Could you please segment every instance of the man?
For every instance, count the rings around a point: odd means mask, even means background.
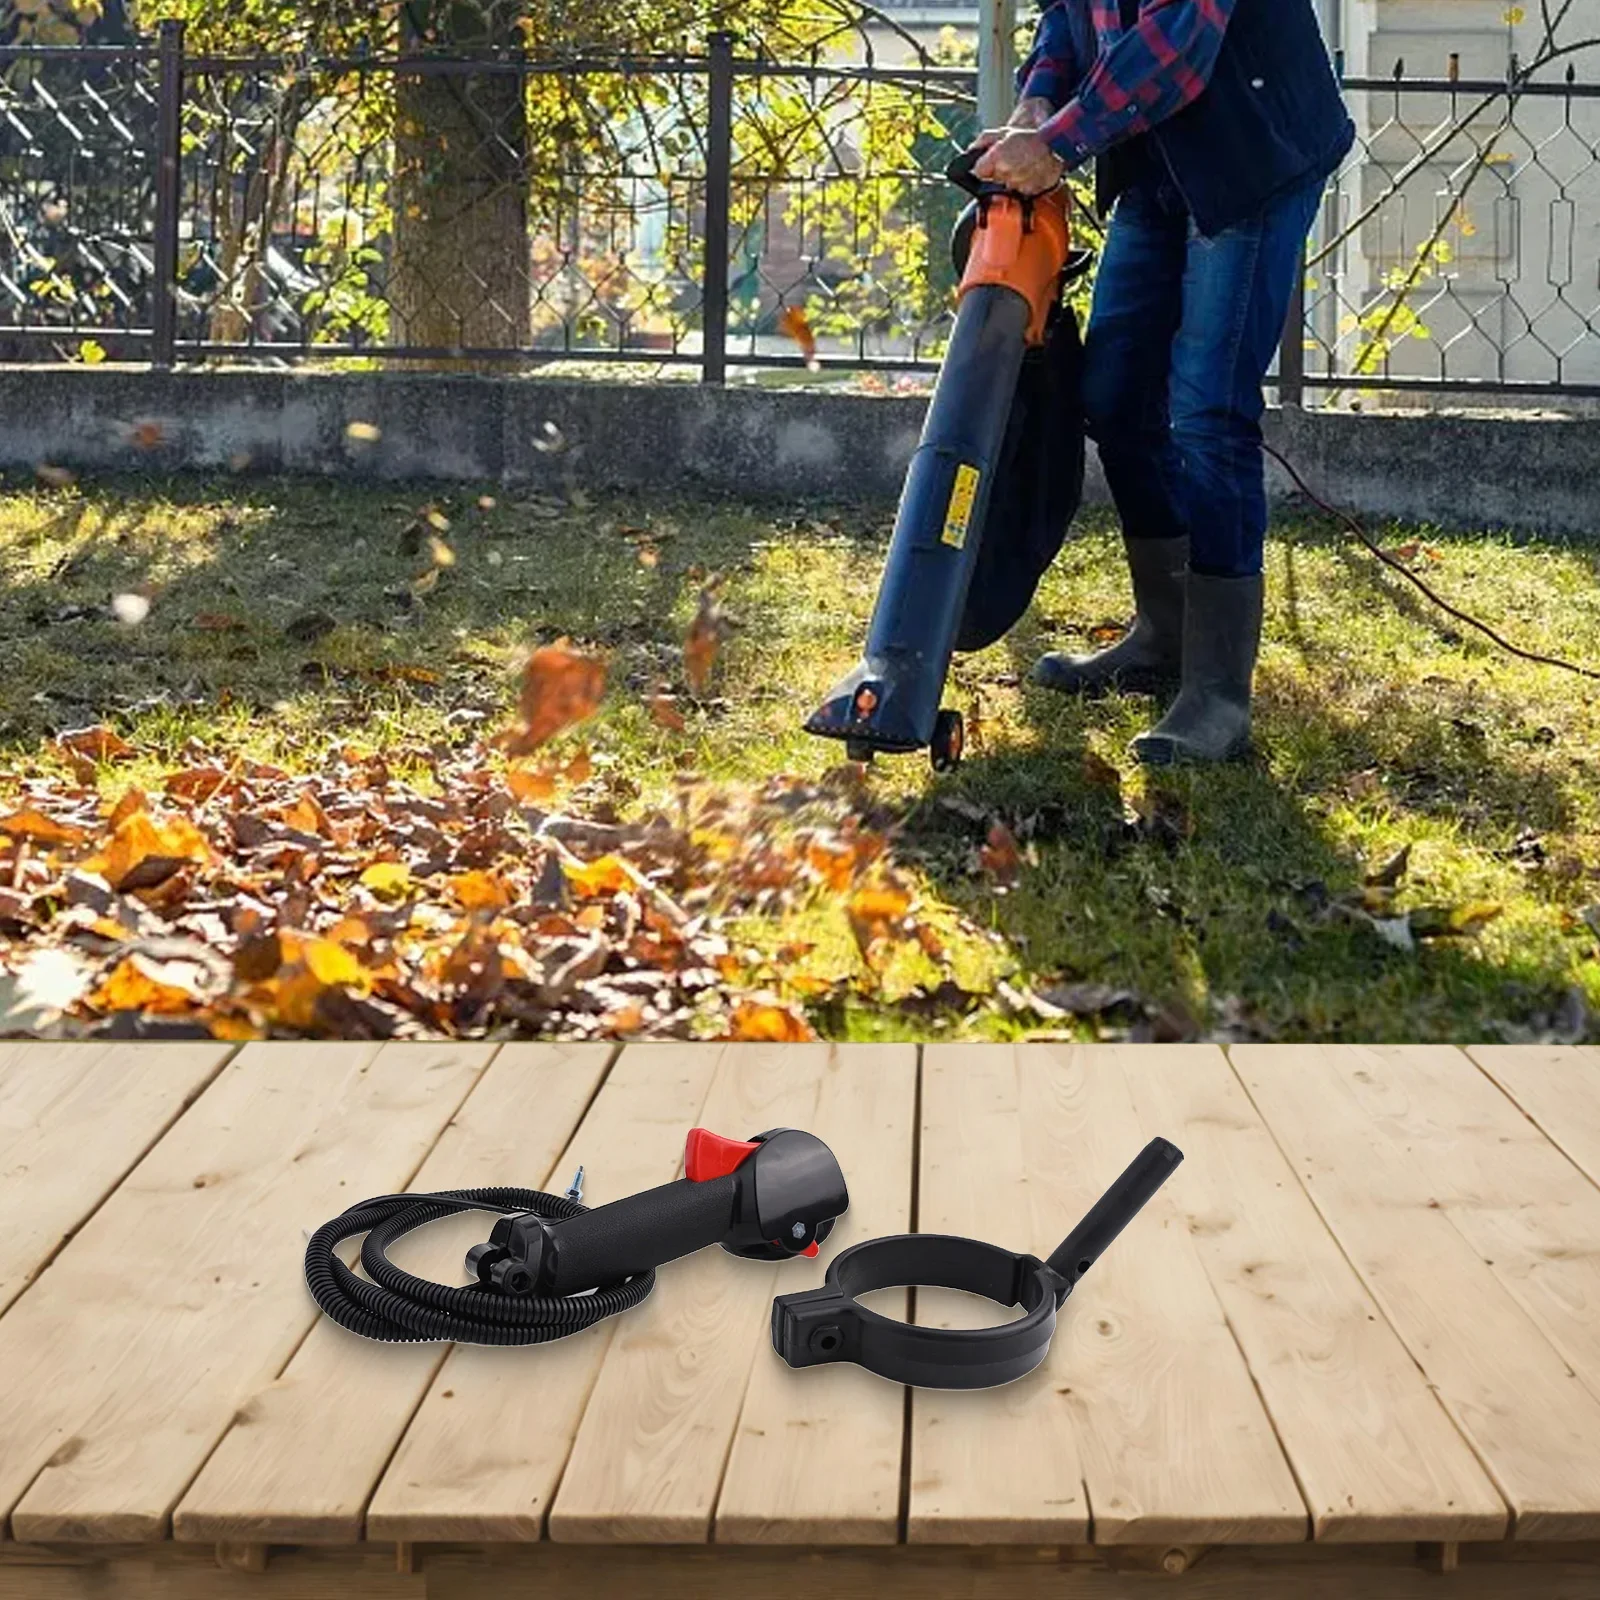
[[[1084,408],[1120,517],[1136,605],[1136,621],[1117,645],[1087,657],[1045,655],[1035,667],[1036,683],[1081,694],[1119,688],[1178,693],[1154,729],[1133,743],[1145,764],[1232,759],[1249,747],[1251,688],[1261,628],[1266,500],[1261,442],[1262,382],[1280,338],[1305,239],[1329,178],[1355,137],[1309,0],[1056,0],[1042,15],[1033,52],[1019,75],[1020,101],[1007,127],[985,133],[978,175],[1025,193],[1040,193],[1094,158],[1098,207],[1111,213],[1086,337]]]

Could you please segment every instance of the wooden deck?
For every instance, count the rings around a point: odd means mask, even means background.
[[[1415,1047],[728,1046],[98,1045],[0,1044],[0,1597],[461,1597],[690,1596],[733,1582],[781,1596],[1123,1597],[1169,1581],[1193,1596],[1600,1596],[1600,1050]],[[510,1182],[559,1188],[582,1161],[592,1204],[673,1178],[693,1123],[736,1135],[794,1123],[830,1141],[850,1181],[852,1205],[820,1263],[744,1264],[713,1250],[666,1268],[644,1308],[556,1345],[517,1350],[370,1345],[319,1319],[299,1274],[306,1232],[357,1198],[396,1190]],[[1046,1253],[1150,1134],[1173,1137],[1189,1160],[1069,1302],[1049,1361],[1021,1384],[981,1394],[910,1393],[851,1368],[792,1373],[772,1353],[766,1328],[774,1292],[810,1286],[837,1245],[910,1227],[967,1233]],[[452,1278],[483,1221],[463,1217],[405,1244],[406,1264]],[[919,1320],[972,1320],[965,1297],[920,1292]]]

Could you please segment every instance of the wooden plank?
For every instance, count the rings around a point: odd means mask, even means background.
[[[1558,1148],[1596,1183],[1600,1185],[1600,1047],[1480,1046],[1469,1049],[1468,1054],[1509,1095]]]
[[[1412,1151],[1449,1218],[1596,1397],[1600,1399],[1600,1190],[1556,1148],[1512,1100],[1457,1050],[1443,1046],[1380,1047],[1364,1052],[1350,1073],[1353,1092],[1372,1117]],[[1600,1449],[1596,1449],[1596,1486],[1600,1489]]]
[[[395,1574],[392,1553],[353,1548],[337,1551],[304,1549],[272,1552],[263,1572],[219,1568],[209,1548],[162,1543],[139,1547],[78,1546],[71,1560],[54,1559],[27,1546],[28,1564],[9,1565],[0,1556],[0,1600],[204,1600],[426,1600],[426,1580],[420,1574],[406,1579]]]
[[[0,1600],[311,1600],[435,1600],[603,1600],[648,1595],[653,1600],[703,1600],[710,1588],[781,1600],[1067,1600],[1142,1600],[1165,1591],[1159,1576],[1110,1568],[1081,1550],[843,1549],[580,1547],[547,1544],[429,1550],[415,1575],[397,1575],[387,1553],[361,1548],[273,1550],[263,1574],[221,1573],[189,1547],[170,1544],[95,1552],[95,1560],[0,1567]],[[1171,1591],[1192,1600],[1435,1600],[1444,1593],[1452,1600],[1600,1600],[1600,1564],[1592,1547],[1550,1548],[1540,1561],[1480,1558],[1541,1547],[1478,1546],[1445,1581],[1411,1556],[1411,1549],[1304,1546],[1213,1550]]]
[[[1462,1228],[1469,1213],[1455,1178],[1442,1183],[1438,1144],[1395,1076],[1395,1052],[1356,1046],[1311,1045],[1291,1047],[1236,1046],[1230,1052],[1232,1064],[1323,1217],[1513,1509],[1515,1538],[1578,1539],[1600,1537],[1600,1402],[1568,1365]],[[1449,1072],[1447,1093],[1470,1094],[1471,1065],[1457,1053],[1424,1047],[1429,1072]],[[1473,1152],[1473,1140],[1455,1140],[1449,1158],[1470,1162],[1473,1182],[1493,1155]]]
[[[141,1540],[164,1536],[170,1512],[241,1404],[282,1369],[317,1315],[301,1279],[304,1232],[355,1199],[408,1181],[494,1051],[489,1046],[299,1044],[248,1046],[132,1172],[31,1290],[0,1321],[0,1369],[9,1380],[0,1394],[0,1503],[18,1540]]]
[[[894,1544],[898,1539],[905,1422],[905,1390],[852,1366],[795,1372],[765,1347],[755,1362],[718,1502],[714,1537],[719,1544]],[[812,1130],[829,1143],[847,1176],[851,1203],[816,1263],[795,1263],[780,1274],[784,1293],[820,1286],[828,1261],[853,1243],[910,1229],[917,1066],[915,1046],[852,1046],[836,1053],[824,1076]],[[876,1304],[881,1312],[904,1315],[905,1294],[897,1291]]]
[[[907,1539],[912,1543],[1086,1542],[1090,1527],[1079,1440],[1054,1351],[1051,1359],[1028,1377],[1000,1389],[969,1393],[921,1391],[912,1395]],[[927,1046],[923,1051],[917,1230],[975,1236],[1019,1250],[1048,1250],[1066,1229],[1047,1196],[1036,1194],[1024,1155],[1020,1059],[1008,1048]],[[1006,1320],[1013,1314],[967,1298],[919,1288],[914,1319],[929,1326],[974,1326]]]
[[[591,1389],[619,1322],[612,1318],[570,1338],[546,1345],[514,1349],[455,1347],[435,1378],[372,1499],[366,1521],[368,1539],[537,1541]],[[586,1168],[586,1200],[596,1205],[672,1180],[681,1166],[686,1131],[698,1121],[720,1054],[718,1046],[663,1044],[624,1050],[556,1168],[567,1175],[580,1161]]]
[[[0,1314],[21,1294],[83,1221],[217,1073],[236,1047],[226,1044],[0,1043],[0,1272]]]
[[[710,1249],[662,1273],[655,1295],[617,1329],[589,1401],[549,1518],[550,1537],[570,1542],[700,1543],[708,1540],[714,1506],[752,1364],[763,1352],[771,1305],[779,1280],[779,1264],[733,1261]],[[703,1113],[706,1126],[739,1137],[777,1126],[814,1126],[821,1083],[834,1057],[834,1046],[726,1046]]]
[[[175,1539],[285,1543],[359,1540],[368,1499],[449,1349],[445,1344],[374,1344],[320,1318],[286,1368],[241,1405],[225,1437],[179,1504],[172,1520]],[[561,1156],[616,1052],[605,1044],[510,1044],[498,1052],[408,1187],[420,1191],[500,1185],[565,1188]],[[408,1270],[446,1282],[462,1282],[464,1250],[487,1235],[488,1216],[478,1213],[440,1221],[398,1243],[392,1257]],[[497,1351],[502,1360],[523,1352]]]
[[[1115,1046],[1117,1060],[1130,1082],[1145,1134],[1169,1134],[1187,1153],[1170,1198],[1184,1219],[1312,1511],[1314,1538],[1331,1542],[1499,1540],[1508,1528],[1508,1508],[1323,1223],[1218,1047]]]
[[[1445,1581],[1413,1559],[1412,1547],[1371,1549],[1303,1545],[1211,1550],[1177,1582],[1162,1579],[1159,1561],[1153,1570],[1120,1570],[1084,1551],[937,1548],[777,1550],[752,1547],[585,1549],[546,1544],[507,1552],[442,1552],[427,1563],[429,1600],[579,1600],[648,1595],[653,1600],[703,1600],[709,1592],[755,1594],[770,1600],[1021,1600],[1144,1600],[1170,1593],[1191,1600],[1437,1600],[1441,1593],[1455,1600],[1600,1600],[1600,1571],[1591,1553],[1533,1563],[1466,1561]]]
[[[1098,1544],[1262,1543],[1303,1540],[1309,1531],[1307,1511],[1190,1237],[1164,1190],[1065,1307],[1050,1360],[1021,1384],[1053,1426],[1042,1440],[1022,1398],[1012,1398],[1007,1420],[1026,1417],[1023,1439],[994,1426],[986,1406],[951,1409],[947,1402],[984,1396],[913,1396],[913,1519],[921,1537],[936,1519],[945,1538],[999,1537],[1008,1517],[1027,1507],[1014,1538],[1033,1538],[1040,1509],[1023,1482],[997,1501],[987,1483],[1013,1455],[1029,1474],[1070,1434],[1076,1444]],[[1147,1140],[1115,1053],[1094,1047],[947,1046],[925,1051],[921,1225],[924,1230],[971,1232],[1047,1255]],[[1010,1218],[987,1216],[975,1227],[965,1195],[973,1185],[1019,1185]]]

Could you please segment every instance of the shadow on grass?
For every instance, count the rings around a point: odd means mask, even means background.
[[[1463,1041],[1500,1037],[1507,1026],[1540,1028],[1558,1010],[1572,981],[1571,955],[1549,945],[1487,954],[1462,939],[1431,940],[1403,950],[1335,902],[1357,901],[1376,862],[1361,859],[1330,819],[1340,804],[1357,804],[1361,779],[1386,763],[1383,802],[1400,834],[1419,818],[1450,819],[1487,854],[1518,824],[1555,828],[1571,820],[1569,800],[1548,772],[1485,760],[1481,741],[1399,691],[1379,694],[1364,718],[1316,687],[1317,649],[1303,645],[1308,678],[1266,673],[1258,689],[1256,757],[1221,769],[1143,774],[1123,756],[1121,789],[1084,756],[1095,736],[1149,722],[1159,711],[1148,699],[1066,699],[1026,686],[1027,671],[1046,642],[1032,617],[1008,642],[1013,668],[1020,678],[1023,739],[1010,749],[979,753],[913,811],[907,836],[940,893],[1008,939],[1041,982],[1057,977],[1133,991],[1172,1030],[1300,1040]],[[1038,862],[1005,894],[971,868],[985,826],[970,811],[998,814],[1033,850]],[[1485,714],[1481,690],[1462,690],[1459,721]]]

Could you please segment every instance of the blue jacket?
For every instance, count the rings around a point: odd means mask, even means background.
[[[1326,178],[1337,168],[1354,143],[1355,129],[1344,103],[1310,0],[1236,0],[1203,91],[1180,109],[1153,123],[1148,132],[1102,152],[1096,161],[1096,200],[1103,213],[1143,168],[1151,153],[1159,157],[1202,234],[1212,236],[1255,214],[1279,194],[1306,181]],[[1089,0],[1060,0],[1046,12],[1035,57],[1046,51],[1048,25],[1070,32],[1055,54],[1091,63],[1100,49]],[[1018,75],[1025,88],[1032,62]]]

